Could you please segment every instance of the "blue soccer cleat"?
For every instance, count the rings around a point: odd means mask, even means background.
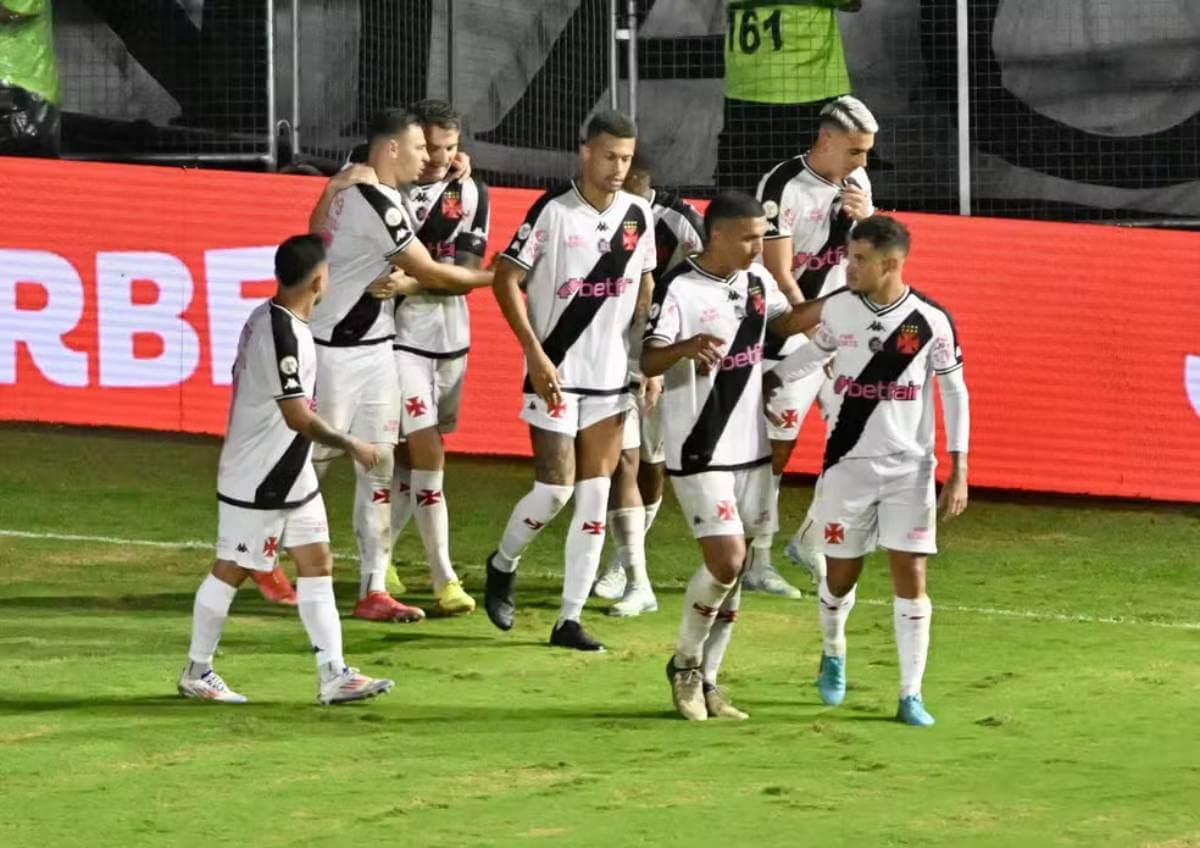
[[[926,710],[920,695],[910,695],[899,699],[896,720],[908,725],[918,727],[928,727],[935,725],[935,720]]]
[[[826,705],[835,706],[840,705],[844,700],[846,689],[845,658],[822,654],[817,681],[817,686],[821,699]]]

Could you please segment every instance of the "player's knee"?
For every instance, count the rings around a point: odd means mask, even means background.
[[[539,492],[539,497],[551,518],[557,515],[569,502],[573,493],[573,487],[565,485],[558,485],[535,482],[535,490]]]
[[[376,464],[367,474],[374,481],[387,485],[391,483],[395,466],[394,454],[389,445],[380,444],[377,452],[378,460]]]

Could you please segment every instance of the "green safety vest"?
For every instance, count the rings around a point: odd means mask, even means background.
[[[17,23],[0,23],[0,83],[19,87],[36,94],[55,104],[60,103],[60,87],[54,51],[51,8],[48,0],[0,0],[6,10],[13,13],[35,15],[32,19]]]
[[[725,97],[732,99],[769,103],[808,103],[850,93],[850,84],[836,14],[838,8],[854,5],[853,0],[731,0],[727,4],[724,56]]]

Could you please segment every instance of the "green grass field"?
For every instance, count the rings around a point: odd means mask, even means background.
[[[183,701],[173,691],[188,641],[192,595],[208,566],[216,514],[213,490],[218,443],[213,440],[8,425],[0,433],[0,846],[252,845],[724,845],[983,846],[1200,845],[1200,513],[1182,508],[982,498],[944,532],[930,581],[936,621],[924,695],[939,724],[928,732],[894,724],[896,665],[885,567],[872,559],[850,622],[850,691],[843,708],[823,708],[811,684],[820,647],[813,603],[747,595],[722,682],[753,719],[690,725],[674,715],[662,669],[674,642],[683,585],[699,555],[670,499],[648,544],[662,610],[635,621],[606,620],[594,601],[589,624],[611,646],[608,654],[583,656],[544,645],[556,611],[562,517],[534,546],[522,567],[517,628],[502,635],[482,615],[396,627],[345,620],[347,656],[365,671],[398,679],[391,696],[342,708],[317,708],[311,653],[295,612],[266,605],[249,586],[235,603],[215,665],[252,703],[238,708]],[[531,473],[519,462],[453,459],[447,480],[454,557],[471,590],[482,587],[481,564]],[[341,464],[326,485],[335,550],[351,551],[349,466]],[[429,599],[418,539],[410,528],[398,551],[416,602]],[[783,495],[784,525],[793,528],[807,505],[809,488],[789,485]],[[197,544],[156,546],[13,535],[10,531]],[[352,603],[357,564],[344,558],[338,564],[338,599]]]

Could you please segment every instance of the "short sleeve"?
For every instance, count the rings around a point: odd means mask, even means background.
[[[367,218],[362,229],[379,248],[385,257],[389,257],[406,249],[415,238],[415,233],[407,212],[402,203],[389,197],[378,186],[360,184],[347,191],[357,190],[366,204],[362,214]]]
[[[947,315],[942,314],[933,324],[934,334],[931,340],[929,360],[932,370],[938,374],[945,374],[955,371],[963,366],[963,356],[959,340],[952,319]]]
[[[769,322],[782,315],[786,314],[791,308],[789,303],[773,278],[769,273],[764,271],[763,278],[764,292],[766,300],[766,320]]]
[[[506,249],[502,255],[511,262],[527,270],[531,269],[543,253],[549,238],[549,232],[553,223],[553,213],[544,196],[531,208]]]
[[[644,341],[654,340],[669,344],[679,340],[682,324],[678,302],[668,282],[667,284],[660,283],[656,285],[650,308],[646,329],[643,337]]]
[[[456,253],[467,253],[481,257],[485,256],[490,223],[490,214],[488,190],[485,184],[472,179],[463,184],[463,192],[466,209],[466,217],[461,231],[455,241]]]
[[[788,182],[773,171],[763,179],[758,188],[757,197],[763,207],[767,223],[765,239],[791,237],[794,215],[785,214],[785,202]]]
[[[271,305],[270,310],[271,337],[269,343],[265,338],[255,345],[256,365],[268,385],[278,389],[273,396],[277,400],[306,396],[300,378],[300,350],[290,315],[284,310]]]

